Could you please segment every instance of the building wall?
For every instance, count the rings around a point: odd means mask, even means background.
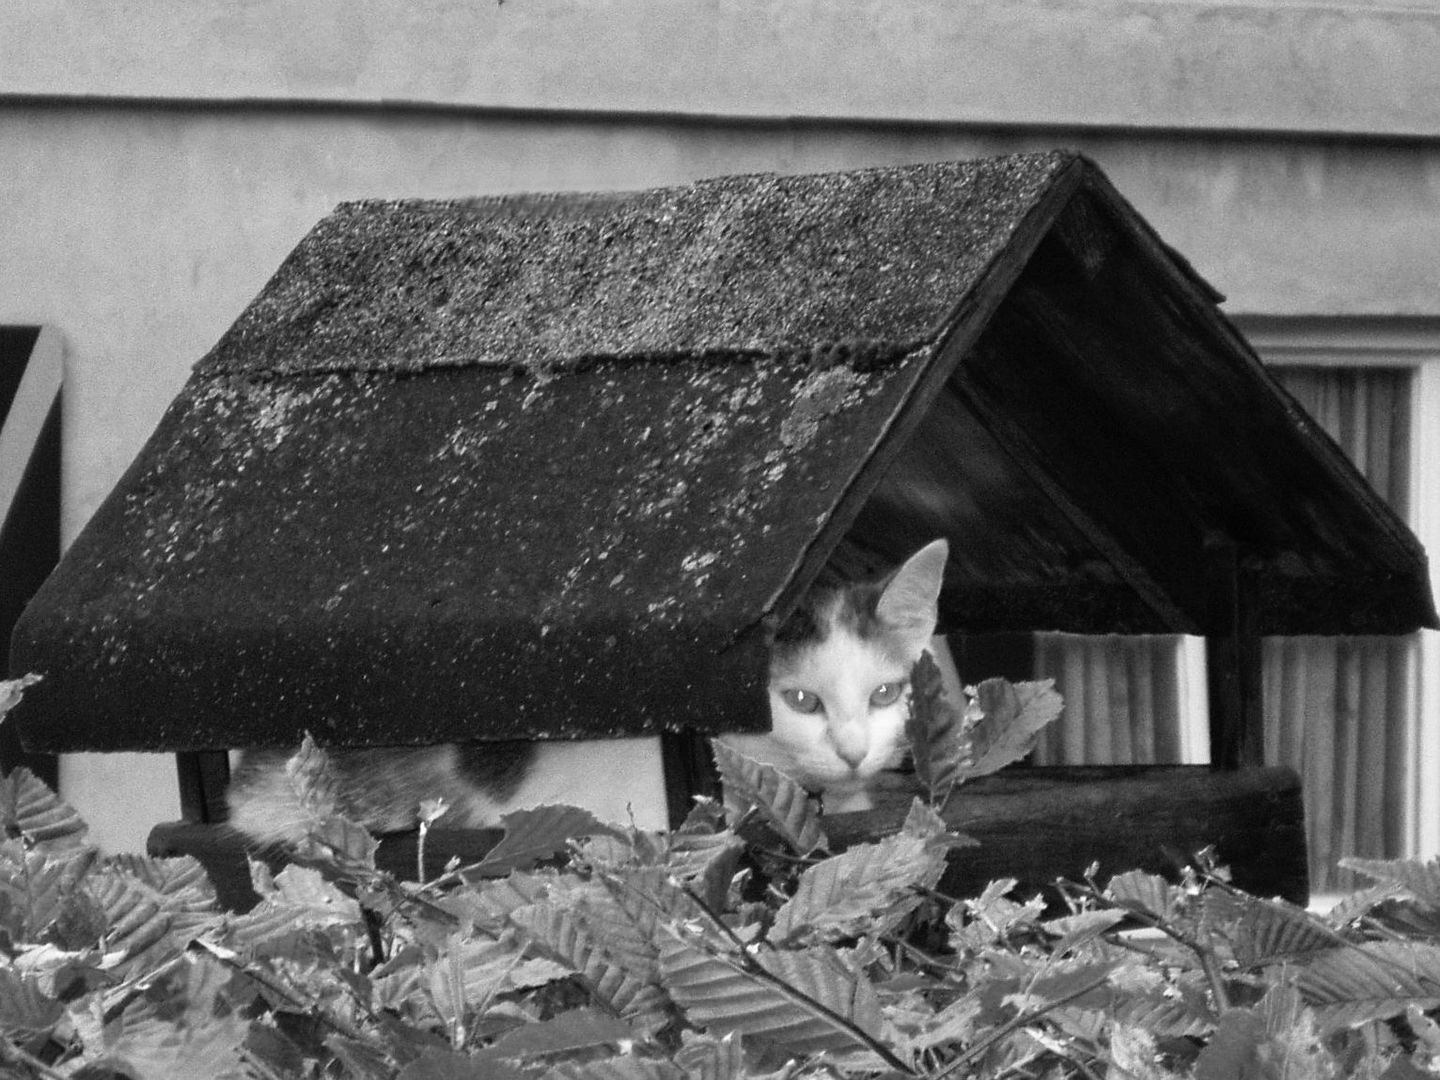
[[[1440,14],[1371,4],[1056,2],[913,0],[509,1],[494,3],[193,0],[185,4],[118,5],[92,0],[7,0],[0,16],[0,322],[49,323],[66,340],[64,538],[72,538],[120,476],[189,372],[310,226],[340,200],[361,197],[443,197],[507,191],[642,187],[743,170],[812,171],[1067,146],[1092,155],[1135,206],[1229,298],[1228,311],[1256,316],[1440,316]],[[139,849],[151,824],[179,814],[170,759],[119,756],[67,760],[62,784],[110,848]]]

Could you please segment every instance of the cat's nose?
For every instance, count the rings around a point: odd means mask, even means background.
[[[865,758],[868,750],[866,735],[859,725],[837,728],[833,733],[832,737],[838,756],[853,769],[858,768]]]

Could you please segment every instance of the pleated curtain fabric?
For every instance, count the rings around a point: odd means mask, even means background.
[[[1406,854],[1416,707],[1416,637],[1270,637],[1263,642],[1265,738],[1265,761],[1292,767],[1302,776],[1313,892],[1334,892],[1356,887],[1356,877],[1336,867],[1344,856],[1393,857]],[[1404,518],[1410,517],[1411,372],[1404,368],[1277,367],[1276,377],[1348,454],[1376,490]]]
[[[1066,706],[1060,721],[1047,728],[1033,758],[1037,764],[1146,764],[1181,762],[1178,636],[1150,636],[1038,634],[1035,641],[1037,678],[1053,678]]]

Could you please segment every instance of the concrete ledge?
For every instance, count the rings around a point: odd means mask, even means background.
[[[459,5],[438,0],[334,0],[117,4],[99,0],[10,0],[0,8],[0,98],[101,97],[219,102],[260,100],[363,104],[395,102],[469,108],[771,118],[792,117],[974,124],[1298,132],[1440,138],[1440,12],[1368,3],[1202,3],[1179,0],[1074,0],[1018,4],[1010,0],[720,0],[682,5],[671,0],[515,0]]]

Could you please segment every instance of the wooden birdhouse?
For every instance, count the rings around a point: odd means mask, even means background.
[[[1041,630],[1194,633],[1211,639],[1214,760],[1231,769],[1259,764],[1255,643],[1262,634],[1400,633],[1436,623],[1421,546],[1268,374],[1216,305],[1215,294],[1082,156],[1052,153],[803,176],[746,175],[648,191],[345,203],[317,225],[194,372],[147,445],[26,611],[15,632],[12,668],[44,674],[14,716],[35,751],[158,750],[181,753],[191,825],[214,821],[227,748],[294,743],[308,730],[324,744],[662,736],[675,810],[702,782],[693,748],[704,733],[766,726],[764,630],[823,576],[888,565],[937,535],[952,541],[940,615],[947,633]],[[1224,821],[1203,817],[1175,846],[1246,823],[1244,836],[1214,836],[1233,863],[1282,869],[1278,892],[1304,893],[1297,782],[1288,773],[1184,770],[1184,784],[1250,801]],[[1070,772],[1050,814],[1092,814],[1136,775]],[[1133,831],[1131,865],[1154,863],[1156,840]]]

